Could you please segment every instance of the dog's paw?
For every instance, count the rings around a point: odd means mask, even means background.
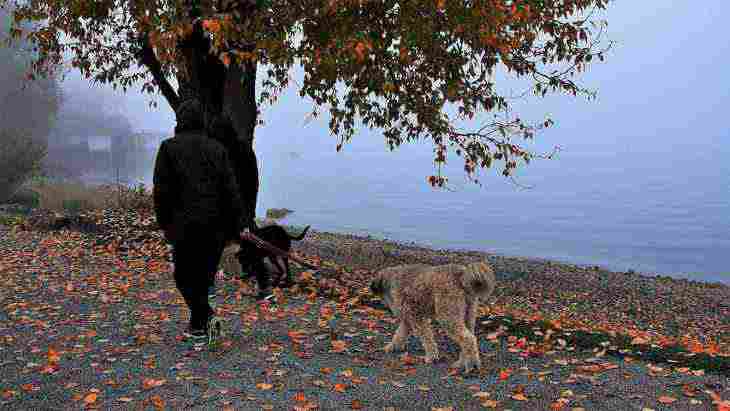
[[[477,370],[481,368],[481,361],[477,358],[470,358],[459,358],[459,360],[453,363],[451,366],[452,369],[463,370],[465,374],[469,373],[473,370]]]
[[[424,363],[429,364],[436,362],[439,360],[439,353],[434,353],[430,354],[427,354],[423,357]]]
[[[388,343],[383,349],[384,352],[389,353],[398,351],[402,351],[403,347],[399,345],[397,345],[391,342],[392,343]]]

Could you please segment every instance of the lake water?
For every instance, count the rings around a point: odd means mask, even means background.
[[[725,142],[706,140],[701,151],[676,145],[650,151],[618,145],[603,146],[576,142],[567,145],[557,159],[534,162],[519,175],[518,182],[533,188],[521,189],[491,171],[481,188],[463,180],[457,159],[450,174],[455,192],[432,190],[424,180],[432,169],[428,144],[406,145],[391,154],[375,136],[359,136],[344,152],[335,153],[333,140],[314,135],[286,136],[276,132],[276,126],[270,125],[260,131],[256,146],[261,170],[261,189],[257,214],[263,216],[267,208],[284,207],[296,210],[284,222],[300,225],[310,224],[318,230],[364,234],[443,248],[483,250],[501,254],[550,258],[578,264],[595,264],[615,270],[633,270],[730,284],[730,271],[725,259],[730,253],[730,150]],[[144,172],[143,180],[152,181],[150,169]]]

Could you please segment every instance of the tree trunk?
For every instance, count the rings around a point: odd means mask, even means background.
[[[233,62],[226,68],[219,59],[209,53],[210,45],[204,34],[200,24],[196,24],[192,36],[180,45],[186,65],[186,70],[178,79],[180,100],[191,95],[197,96],[204,107],[203,122],[207,128],[217,116],[222,116],[232,123],[236,136],[225,136],[232,141],[236,141],[238,146],[228,148],[237,175],[244,207],[250,211],[254,218],[259,185],[259,177],[257,160],[253,147],[253,142],[258,112],[255,95],[256,73],[256,63],[247,63],[243,67]]]

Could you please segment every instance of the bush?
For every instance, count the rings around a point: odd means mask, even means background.
[[[61,213],[75,213],[106,208],[112,206],[114,199],[113,193],[93,187],[90,187],[80,183],[66,182],[43,182],[30,186],[33,190],[39,193],[39,208],[46,209]]]
[[[37,139],[30,137],[23,132],[8,130],[0,130],[0,203],[5,203],[12,197],[32,174],[33,172],[37,171],[41,161],[45,155],[47,147],[45,143]]]
[[[40,197],[39,193],[27,187],[22,187],[7,201],[11,204],[16,204],[24,206],[30,208],[35,208],[39,207],[40,203]]]
[[[151,194],[142,183],[132,188],[119,185],[110,185],[92,186],[74,182],[62,181],[50,181],[42,179],[35,179],[28,189],[38,193],[37,207],[65,214],[76,214],[87,211],[105,209],[142,210],[152,210],[153,202]]]

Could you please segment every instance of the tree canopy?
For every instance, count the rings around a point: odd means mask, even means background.
[[[603,38],[605,24],[594,15],[607,7],[609,0],[101,0],[18,0],[10,33],[15,38],[27,38],[37,49],[31,72],[38,75],[58,66],[69,53],[72,65],[89,78],[125,88],[139,83],[144,91],[162,94],[175,110],[185,83],[203,75],[195,65],[220,65],[207,81],[224,88],[237,84],[242,87],[256,75],[256,66],[265,73],[255,103],[274,102],[281,91],[290,85],[290,71],[296,66],[303,68],[304,80],[298,85],[300,95],[313,101],[313,115],[328,112],[331,132],[341,138],[338,149],[352,137],[359,125],[382,129],[385,140],[393,148],[406,141],[431,139],[438,169],[452,151],[463,158],[465,171],[469,177],[499,161],[503,175],[509,176],[518,164],[536,156],[519,143],[532,138],[538,129],[552,125],[550,120],[534,124],[521,120],[518,113],[485,122],[479,114],[509,111],[511,101],[495,87],[494,73],[500,69],[530,81],[530,91],[539,97],[553,92],[591,95],[574,80],[590,62],[603,58],[608,45]],[[196,34],[205,41],[206,59],[192,59],[189,44]],[[446,181],[440,172],[428,179],[432,185],[443,186]],[[251,131],[255,125],[256,114],[244,116]],[[220,85],[232,72],[240,82]],[[469,129],[459,128],[456,123],[472,123],[478,123]],[[21,25],[26,21],[42,23],[27,29]],[[242,99],[251,94],[250,90],[238,93]],[[11,0],[0,0],[2,6]]]

